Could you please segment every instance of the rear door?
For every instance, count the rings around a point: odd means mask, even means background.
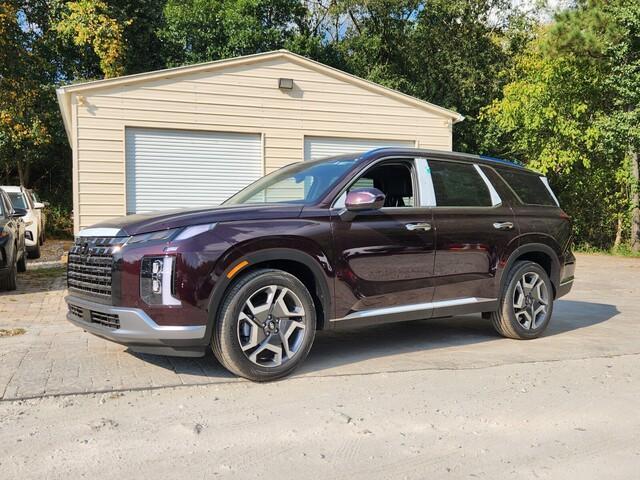
[[[517,241],[518,232],[513,210],[500,196],[480,166],[471,163],[428,159],[436,204],[434,211],[434,221],[437,233],[434,277],[436,286],[434,294],[434,316],[446,315],[448,307],[454,307],[459,312],[480,310],[481,304],[494,307],[499,287],[496,272],[502,253],[512,242]]]

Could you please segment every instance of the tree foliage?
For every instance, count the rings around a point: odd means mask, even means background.
[[[513,158],[549,175],[559,193],[564,207],[574,218],[577,241],[605,248],[618,242],[633,242],[640,225],[637,192],[637,152],[640,143],[638,101],[640,97],[640,4],[635,0],[578,0],[549,21],[537,11],[525,11],[508,0],[204,0],[0,0],[0,175],[3,183],[17,181],[40,189],[44,196],[68,210],[71,202],[71,168],[70,153],[53,90],[59,85],[285,48],[400,91],[462,113],[466,120],[454,127],[454,149]]]
[[[181,65],[261,52],[282,48],[287,40],[293,37],[305,13],[302,3],[296,0],[169,0],[165,7],[165,24],[160,30],[159,35],[166,45],[166,63],[170,66]]]
[[[539,34],[516,59],[514,66],[507,72],[510,80],[504,87],[502,96],[483,110],[486,122],[485,149],[515,158],[535,169],[550,175],[560,188],[560,196],[565,206],[574,217],[577,238],[582,242],[605,248],[625,240],[633,242],[635,234],[629,227],[633,215],[639,206],[633,196],[638,180],[632,173],[640,140],[640,27],[640,3],[626,0],[608,1],[590,0],[560,14],[552,25],[541,27]]]
[[[102,72],[106,78],[119,76],[125,73],[124,62],[125,54],[124,29],[131,21],[120,22],[112,16],[109,5],[105,2],[98,0],[78,0],[67,3],[62,17],[55,27],[61,35],[72,39],[75,45],[79,47],[90,47],[99,59]]]

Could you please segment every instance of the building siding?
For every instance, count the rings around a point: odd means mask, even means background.
[[[126,214],[125,171],[125,127],[141,127],[263,134],[264,170],[269,173],[287,164],[304,159],[304,136],[320,136],[414,141],[417,147],[444,150],[452,149],[451,120],[443,115],[401,101],[333,77],[329,73],[314,69],[285,58],[276,58],[246,65],[238,65],[210,72],[186,73],[177,77],[148,81],[125,86],[107,86],[72,96],[75,135],[74,156],[74,205],[76,230],[109,218]],[[295,88],[289,92],[277,89],[277,78],[293,78]]]

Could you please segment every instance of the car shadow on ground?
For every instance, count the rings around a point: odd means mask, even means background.
[[[297,373],[311,374],[334,368],[385,357],[432,350],[460,347],[494,341],[514,342],[510,340],[501,338],[493,329],[489,320],[482,319],[478,314],[464,316],[396,323],[377,326],[318,332],[311,353]],[[618,309],[613,305],[569,300],[560,300],[554,303],[554,313],[551,323],[542,338],[551,337],[593,326],[607,321],[619,313]],[[208,378],[234,378],[215,359],[209,351],[204,358],[188,358],[166,357],[136,353],[129,350],[131,354],[156,365],[173,370],[177,373]],[[503,351],[497,358],[504,359],[505,355]],[[482,357],[486,361],[486,349]],[[456,364],[460,362],[456,354]]]

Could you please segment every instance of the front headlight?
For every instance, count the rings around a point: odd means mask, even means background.
[[[140,295],[144,302],[150,305],[180,305],[181,301],[174,297],[174,276],[175,256],[166,255],[164,256],[145,257],[142,259],[140,281]]]

